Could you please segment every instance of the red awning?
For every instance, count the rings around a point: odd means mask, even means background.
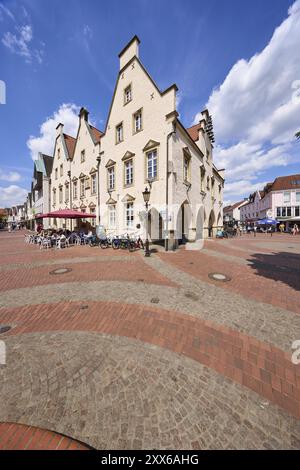
[[[67,219],[92,218],[96,218],[96,214],[91,214],[78,211],[69,209],[63,209],[55,211],[44,214],[39,214],[39,218],[62,218]]]

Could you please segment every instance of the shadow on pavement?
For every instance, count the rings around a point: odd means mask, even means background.
[[[289,286],[298,291],[300,291],[300,254],[294,254],[287,252],[280,252],[276,253],[267,254],[259,253],[255,253],[248,259],[250,267],[256,271],[255,274],[259,276],[281,282]]]

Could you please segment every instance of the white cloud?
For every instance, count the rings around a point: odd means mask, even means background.
[[[0,20],[1,18],[3,19],[4,14],[8,17],[13,21],[15,21],[15,18],[13,14],[10,9],[9,9],[1,3],[0,4]]]
[[[21,179],[21,175],[18,172],[14,171],[4,172],[1,168],[0,171],[0,180],[11,182],[16,182],[20,180]]]
[[[10,32],[6,32],[2,38],[2,42],[10,51],[19,55],[25,58],[26,62],[31,62],[32,58],[32,53],[29,46],[33,38],[32,29],[31,25],[27,25],[17,28],[17,34],[13,34]]]
[[[10,207],[13,205],[21,204],[24,203],[28,192],[27,190],[16,185],[11,185],[7,187],[0,187],[0,207],[4,208],[6,207]]]
[[[300,161],[300,156],[294,149],[294,135],[300,126],[300,62],[299,58],[300,44],[300,0],[297,0],[289,9],[287,18],[276,28],[270,41],[264,49],[256,54],[248,60],[241,59],[234,65],[221,85],[213,91],[208,101],[207,106],[213,118],[215,134],[218,145],[215,150],[216,164],[226,169],[225,178],[231,182],[247,181],[253,187],[253,180],[258,179],[262,173],[275,166],[279,167]],[[200,113],[195,116],[195,123],[200,119]],[[247,194],[248,185],[244,184],[245,190],[243,194]],[[264,186],[262,181],[259,186]]]
[[[41,64],[43,60],[44,50],[45,44],[41,41],[35,41],[33,35],[33,28],[31,22],[30,15],[24,7],[18,8],[16,15],[13,14],[12,11],[5,7],[0,2],[0,18],[4,19],[4,14],[12,20],[13,20],[14,26],[13,30],[4,33],[1,40],[2,44],[6,47],[13,53],[18,55],[24,58],[26,63],[32,63],[34,60]]]
[[[46,120],[40,125],[40,135],[37,137],[31,135],[27,142],[27,145],[31,153],[32,160],[37,159],[39,151],[40,152],[50,155],[53,155],[54,144],[56,136],[56,128],[59,123],[64,123],[64,132],[76,137],[79,121],[78,115],[80,108],[74,104],[70,103],[60,105],[58,110],[54,112],[52,116],[46,118]]]

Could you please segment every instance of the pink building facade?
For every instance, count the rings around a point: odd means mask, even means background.
[[[284,222],[287,228],[288,228],[296,223],[300,224],[300,174],[296,175],[292,175],[276,178],[273,183],[268,183],[262,191],[257,191],[249,196],[249,202],[240,208],[241,222],[248,223],[254,223],[258,220],[267,217],[275,218],[279,222]]]

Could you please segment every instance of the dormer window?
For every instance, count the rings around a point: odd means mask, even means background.
[[[119,143],[123,141],[123,124],[121,123],[117,126],[116,127],[116,143]]]
[[[129,103],[132,99],[132,94],[131,85],[129,85],[124,91],[124,104],[125,104]]]

